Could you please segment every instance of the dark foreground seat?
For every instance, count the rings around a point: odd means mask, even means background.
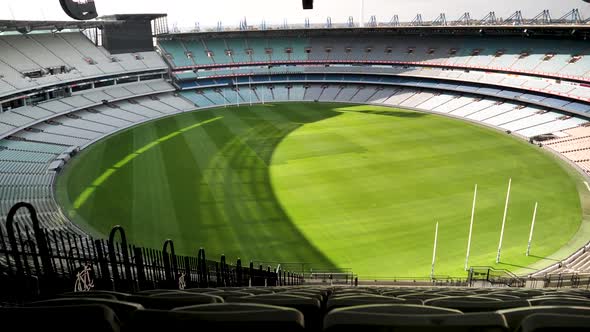
[[[59,298],[35,302],[30,304],[29,306],[36,307],[58,307],[69,306],[84,305],[97,304],[106,306],[113,310],[122,323],[127,322],[135,311],[145,309],[142,305],[135,303],[116,300],[100,298],[86,297],[74,297],[72,298]]]
[[[429,306],[408,304],[371,304],[367,305],[360,305],[347,307],[334,310],[342,310],[339,312],[345,312],[348,316],[358,314],[362,316],[368,313],[373,314],[389,314],[412,315],[444,314],[462,314],[462,312],[454,309],[442,308]]]
[[[585,332],[590,330],[590,316],[576,315],[552,314],[533,314],[533,315],[526,317],[521,324],[517,331],[522,332],[562,332],[560,331],[569,332]]]
[[[184,290],[166,289],[153,289],[151,290],[145,290],[134,293],[137,295],[145,295],[147,296],[151,295],[166,294],[170,294],[185,293],[185,291]]]
[[[284,332],[304,330],[304,319],[302,314],[295,309],[255,304],[239,304],[220,303],[179,308],[172,311],[156,310],[144,310],[136,311],[132,317],[128,330],[141,332],[150,331],[194,331],[198,330],[207,331],[279,331]]]
[[[246,291],[224,291],[222,292],[218,292],[206,293],[206,294],[219,296],[220,297],[227,301],[229,299],[238,297],[251,296],[255,294],[244,292]]]
[[[98,290],[92,290],[94,291],[80,292],[70,292],[61,294],[58,296],[67,298],[78,297],[96,297],[112,299],[120,300],[125,301],[132,295],[127,293],[112,291]]]
[[[252,330],[267,330],[276,329],[280,331],[296,331],[303,330],[304,326],[304,317],[302,313],[295,309],[270,305],[247,303],[219,303],[215,304],[200,305],[176,308],[171,311],[176,312],[188,312],[193,313],[201,317],[201,320],[210,323],[214,327],[223,330],[234,327],[247,331]]]
[[[312,330],[317,330],[321,329],[322,315],[321,305],[320,301],[316,298],[285,294],[277,293],[279,294],[266,294],[251,296],[236,298],[232,298],[231,301],[237,303],[252,303],[265,304],[291,308],[298,310],[304,315],[307,329]]]
[[[463,314],[459,313],[445,313],[425,314],[393,313],[355,312],[353,307],[336,309],[328,313],[324,321],[324,330],[337,332],[346,331],[361,331],[365,332],[378,331],[393,331],[400,332],[429,331],[452,332],[469,332],[473,331],[484,332],[504,332],[508,331],[508,327],[502,315],[492,312]]]
[[[559,297],[555,297],[553,298],[538,298],[530,299],[529,301],[532,305],[536,306],[540,305],[559,306],[586,306],[590,307],[590,300],[581,298]]]
[[[191,288],[187,289],[184,289],[183,292],[198,293],[209,293],[214,292],[216,293],[222,291],[222,289],[214,288]]]
[[[502,314],[505,318],[510,329],[513,330],[517,329],[521,323],[525,318],[534,314],[552,314],[575,315],[590,316],[590,307],[555,306],[532,306],[532,307],[508,309],[496,311],[497,313]]]
[[[520,299],[516,300],[502,300],[494,298],[478,297],[473,296],[471,297],[450,297],[426,300],[423,304],[427,305],[448,308],[460,310],[465,313],[468,312],[477,312],[494,311],[504,309],[522,307],[529,307],[530,303],[528,301]]]
[[[411,293],[409,294],[399,295],[398,298],[402,298],[408,300],[418,300],[425,301],[431,299],[437,299],[443,297],[443,296],[431,293]]]
[[[222,297],[208,294],[184,293],[165,293],[161,294],[157,294],[149,296],[135,295],[130,297],[128,301],[138,303],[149,309],[157,309],[168,310],[174,308],[192,305],[216,303],[223,303],[224,301]]]
[[[78,332],[82,330],[90,332],[118,332],[120,329],[119,321],[113,310],[103,305],[95,305],[56,306],[32,307],[18,307],[0,308],[0,320],[7,331],[12,329],[20,331],[49,331]]]
[[[345,307],[360,305],[375,304],[422,304],[422,301],[418,300],[406,299],[377,295],[350,295],[352,296],[343,297],[329,298],[327,304],[327,310]]]

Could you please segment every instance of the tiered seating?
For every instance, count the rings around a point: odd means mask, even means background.
[[[327,88],[326,87],[323,92],[319,98],[319,100],[324,101],[329,101],[338,100],[337,97],[340,93],[341,87],[337,86],[331,86]]]
[[[344,87],[340,92],[337,98],[343,101],[350,101],[352,97],[356,95],[359,91],[359,87],[351,86],[353,87]],[[363,96],[361,94],[361,96],[359,98]]]
[[[457,96],[457,97],[449,101],[443,105],[440,109],[446,111],[451,114],[455,116],[459,116],[466,117],[474,113],[478,112],[478,110],[473,109],[465,106],[467,106],[475,102],[476,98],[470,97],[461,96]]]
[[[584,66],[589,60],[584,56],[574,63],[569,63],[572,54],[584,54],[584,45],[579,42],[565,40],[548,43],[542,40],[506,38],[498,39],[456,36],[451,39],[437,36],[426,36],[418,40],[404,36],[395,36],[385,39],[379,36],[366,36],[352,40],[349,36],[332,36],[328,37],[315,37],[308,40],[270,38],[249,38],[246,45],[253,50],[253,61],[270,61],[263,49],[272,48],[274,53],[281,55],[270,57],[279,61],[285,59],[284,48],[289,47],[293,48],[292,59],[306,59],[305,47],[311,47],[309,58],[318,60],[333,59],[338,60],[355,59],[359,60],[368,59],[373,60],[408,61],[441,64],[510,69],[536,71],[556,74],[562,72],[572,75],[584,75],[587,71]],[[177,41],[161,41],[159,45],[169,53],[178,52],[178,47],[170,44]],[[239,38],[225,38],[225,43],[239,49],[243,40]],[[209,46],[213,51],[224,51],[222,44]],[[525,48],[531,51],[530,55],[522,57],[521,53]],[[547,53],[554,53],[553,58],[544,59]],[[450,49],[456,49],[456,54],[450,54]],[[371,48],[371,53],[366,52],[366,48]],[[384,52],[389,47],[392,52]],[[197,64],[208,63],[197,61]],[[473,53],[476,49],[480,54]]]
[[[419,90],[411,89],[404,89],[398,91],[393,95],[383,102],[384,104],[393,106],[398,105],[399,105],[414,95],[419,92]]]
[[[417,107],[421,104],[434,96],[434,93],[428,92],[420,92],[400,103],[400,106],[406,107],[410,107],[412,108]]]
[[[305,89],[303,86],[299,85],[296,85],[289,89],[289,100],[295,101],[299,101],[303,100]]]
[[[153,94],[159,92],[172,91],[173,87],[168,83],[162,80],[152,80],[118,85],[114,87],[110,87],[90,90],[86,90],[76,93],[70,97],[63,98],[58,100],[53,100],[32,106],[18,108],[8,112],[1,113],[0,118],[1,128],[5,130],[0,132],[0,137],[21,127],[29,126],[42,120],[45,120],[80,109],[102,104],[104,100],[109,101],[119,100],[145,94]]]
[[[141,71],[159,69],[165,69],[166,65],[155,52],[140,52],[137,57],[130,54],[112,55],[102,48],[98,48],[80,32],[64,32],[51,34],[8,35],[0,37],[0,96],[29,88],[35,88],[48,85],[97,76],[118,74],[133,71]],[[43,76],[36,78],[30,78],[23,76],[32,72],[44,72]],[[48,74],[49,69],[61,68],[56,74]]]
[[[497,116],[515,109],[518,105],[508,102],[495,102],[492,108],[491,106],[484,109],[481,109],[471,113],[466,116],[467,118],[478,121],[483,121],[490,118]]]
[[[483,121],[484,122],[493,125],[498,126],[525,118],[529,117],[540,111],[539,109],[531,107],[527,107],[525,108],[515,108],[510,111],[506,112],[494,117],[489,118]]]
[[[550,43],[544,43],[540,40],[527,39],[522,41],[509,38],[495,39],[457,36],[452,38],[430,36],[422,38],[418,41],[404,36],[393,36],[386,39],[378,36],[358,38],[343,36],[317,37],[309,39],[289,38],[250,38],[246,40],[240,38],[206,39],[207,46],[215,55],[211,58],[202,55],[206,53],[200,38],[189,42],[164,40],[160,41],[160,47],[180,58],[186,58],[183,45],[195,44],[202,59],[195,61],[196,65],[225,64],[233,61],[224,52],[229,49],[234,53],[233,62],[282,62],[286,60],[351,61],[385,61],[408,62],[441,66],[452,66],[448,68],[437,68],[425,67],[401,68],[357,66],[347,67],[342,66],[320,67],[315,66],[281,67],[273,67],[270,71],[284,72],[296,68],[301,72],[310,73],[323,73],[336,72],[388,74],[393,73],[402,76],[415,76],[435,78],[445,78],[469,82],[477,82],[535,91],[539,90],[555,94],[566,94],[583,101],[590,99],[590,87],[566,81],[558,81],[538,77],[539,74],[577,76],[581,79],[590,80],[590,73],[584,65],[590,62],[582,43],[570,41],[558,41]],[[581,105],[567,105],[560,99],[554,99],[552,106],[572,110],[582,108],[584,113],[590,109]],[[234,71],[223,69],[208,72],[208,75],[235,75]],[[582,54],[582,58],[574,63],[569,63],[572,54]],[[518,70],[518,75],[502,72],[492,72],[486,69],[500,70],[509,72]],[[186,73],[181,77],[196,78],[192,73]],[[532,53],[527,56],[521,56],[524,49]],[[252,50],[252,56],[245,53],[246,48]],[[525,94],[522,101],[532,100]],[[292,49],[292,53],[285,53],[286,48]],[[311,54],[304,50],[311,46]],[[453,55],[449,54],[452,49],[458,52]],[[466,71],[461,67],[469,67],[472,71]],[[546,58],[549,53],[556,55]],[[530,73],[522,73],[523,69]],[[184,62],[180,67],[188,64]]]
[[[181,42],[162,40],[160,42],[160,46],[164,48],[167,52],[167,53],[171,55],[169,58],[175,66],[183,67],[181,66],[191,66],[196,64],[187,55],[187,51],[184,47],[184,44]]]
[[[212,55],[213,60],[216,64],[220,64],[231,63],[231,57],[226,54],[227,48],[223,39],[205,39],[204,42],[206,46],[206,50],[212,52],[213,56]]]
[[[575,127],[587,122],[587,121],[582,119],[576,118],[572,118],[568,119],[562,120],[559,119],[540,125],[525,129],[518,132],[520,134],[527,137],[533,137],[538,135],[557,132]]]
[[[304,100],[311,101],[318,100],[323,91],[323,89],[321,86],[313,85],[306,89],[304,96]]]
[[[421,331],[552,331],[568,329],[587,330],[590,318],[590,291],[581,289],[539,290],[499,288],[391,287],[331,287],[310,285],[304,286],[210,288],[175,290],[149,290],[133,294],[103,291],[93,291],[85,293],[67,293],[55,298],[29,303],[24,306],[0,309],[0,319],[11,322],[32,314],[38,319],[28,321],[25,326],[29,328],[66,328],[70,326],[55,318],[73,313],[84,315],[85,323],[93,322],[91,329],[116,330],[120,327],[133,331],[143,331],[147,329],[187,329],[197,327],[208,329],[277,331],[380,331],[384,330]]]
[[[499,126],[505,129],[513,131],[517,131],[536,126],[547,123],[557,119],[563,115],[557,113],[551,112],[540,113],[536,112],[538,113],[533,115],[532,116],[515,121],[501,125]]]

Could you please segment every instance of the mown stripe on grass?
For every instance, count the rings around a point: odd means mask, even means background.
[[[74,209],[78,209],[90,198],[97,188],[107,180],[119,169],[123,167],[140,155],[148,151],[161,143],[171,139],[184,132],[218,120],[224,118],[221,116],[220,116],[200,122],[171,133],[167,135],[149,143],[133,152],[114,164],[114,165],[106,170],[93,181],[91,186],[87,187],[76,199],[73,205]]]

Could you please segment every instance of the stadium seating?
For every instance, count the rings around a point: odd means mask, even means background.
[[[93,77],[166,68],[165,62],[154,52],[140,52],[137,57],[130,54],[112,55],[102,48],[97,47],[85,36],[79,32],[64,32],[60,33],[42,33],[26,35],[8,35],[0,37],[0,47],[2,51],[0,55],[0,97],[20,91]],[[45,73],[42,77],[30,78],[24,75],[33,72]],[[62,68],[59,73],[48,74],[49,69]]]
[[[105,305],[97,304],[91,304],[89,305],[54,306],[22,307],[10,307],[0,308],[0,318],[6,326],[18,327],[30,331],[47,329],[65,331],[79,331],[81,325],[87,330],[99,332],[114,331],[112,332],[120,331],[120,325],[119,320],[114,311]]]
[[[349,331],[358,330],[377,331],[388,330],[415,331],[419,330],[450,331],[558,331],[569,329],[579,331],[587,329],[590,316],[590,305],[573,305],[574,299],[580,303],[589,301],[590,291],[581,289],[563,290],[548,289],[538,290],[503,288],[473,288],[425,286],[421,287],[394,287],[380,286],[356,287],[310,285],[304,286],[202,288],[183,290],[154,289],[133,294],[102,291],[67,293],[60,297],[29,303],[25,306],[9,308],[0,308],[0,318],[12,322],[34,313],[38,319],[27,321],[26,327],[54,326],[56,317],[65,317],[66,313],[80,313],[85,317],[71,318],[60,329],[70,330],[82,318],[93,324],[89,330],[128,330],[132,331],[184,329],[190,328],[234,330],[239,329],[302,331]],[[429,294],[436,297],[423,302],[415,300],[408,304],[407,294]],[[262,293],[258,295],[239,296],[241,293]],[[555,301],[550,306],[545,301]]]

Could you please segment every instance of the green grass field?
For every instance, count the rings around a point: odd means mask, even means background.
[[[138,126],[97,143],[74,158],[58,181],[58,198],[72,218],[90,231],[106,234],[114,224],[124,225],[131,242],[159,249],[166,238],[174,239],[177,252],[196,255],[198,247],[205,247],[210,258],[223,253],[232,261],[239,256],[244,260],[312,263],[315,269],[333,267],[350,268],[362,278],[429,276],[435,223],[440,222],[436,275],[462,276],[474,185],[479,184],[470,264],[520,270],[557,251],[570,241],[579,230],[582,218],[578,178],[564,163],[528,143],[490,129],[445,117],[376,106],[306,103],[292,103],[224,108],[188,113]],[[494,263],[498,243],[507,186],[510,177],[512,186],[501,264]],[[540,202],[531,256],[524,255],[535,200]]]

